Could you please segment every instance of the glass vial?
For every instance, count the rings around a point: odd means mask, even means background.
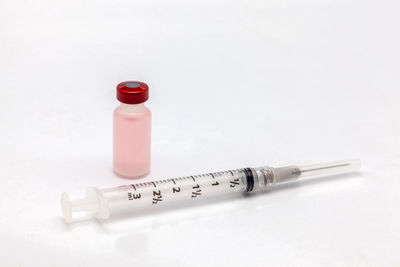
[[[129,81],[118,84],[117,89],[117,99],[122,103],[114,110],[113,117],[113,164],[114,172],[120,176],[128,178],[139,178],[150,172],[151,146],[151,113],[144,103],[148,98],[148,87],[146,83],[135,81]]]

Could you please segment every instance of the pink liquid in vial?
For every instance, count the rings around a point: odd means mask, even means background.
[[[122,104],[115,109],[113,114],[114,124],[114,145],[113,143],[114,151],[114,171],[120,176],[132,178],[144,176],[149,172],[150,168],[151,146],[151,111],[143,104],[132,105]]]
[[[114,110],[113,117],[113,165],[115,173],[121,176],[129,178],[138,178],[144,176],[150,171],[151,149],[151,113],[144,103],[148,98],[148,87],[146,83],[135,81],[129,81],[118,84],[117,89],[117,99],[122,103]]]

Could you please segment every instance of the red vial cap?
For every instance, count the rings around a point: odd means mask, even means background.
[[[148,100],[149,95],[148,94],[148,85],[142,82],[136,81],[125,81],[127,82],[122,82],[117,85],[117,99],[121,102],[127,104],[137,104],[142,103]]]

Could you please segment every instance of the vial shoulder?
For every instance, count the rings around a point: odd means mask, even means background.
[[[151,116],[151,112],[149,108],[143,104],[139,105],[129,105],[121,104],[114,109],[113,114],[114,116],[131,117],[138,117]]]

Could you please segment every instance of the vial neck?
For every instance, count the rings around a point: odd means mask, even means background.
[[[120,108],[121,108],[127,111],[132,111],[132,112],[141,110],[145,107],[144,103],[134,104],[130,104],[120,103]]]

